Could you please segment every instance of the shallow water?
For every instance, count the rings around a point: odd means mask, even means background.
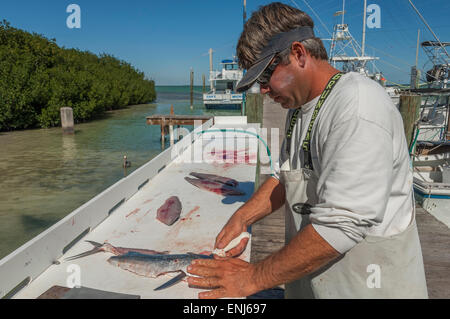
[[[125,154],[132,165],[127,170],[127,175],[156,156],[161,152],[160,127],[146,125],[145,117],[154,114],[169,114],[172,103],[176,114],[240,115],[240,111],[211,111],[204,109],[201,100],[201,87],[195,89],[193,110],[189,105],[189,86],[183,87],[157,87],[158,100],[151,104],[139,105],[109,113],[105,118],[88,123],[75,124],[75,135],[62,135],[61,128],[41,129],[0,133],[0,258],[5,256],[119,180],[124,177],[123,158]]]

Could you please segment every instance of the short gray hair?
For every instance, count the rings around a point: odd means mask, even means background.
[[[265,6],[260,7],[258,11],[254,12],[251,17],[244,26],[244,29],[238,41],[236,52],[240,66],[248,70],[254,63],[264,47],[268,44],[269,40],[277,33],[286,32],[292,29],[302,26],[309,26],[314,27],[314,23],[310,16],[302,11],[279,2],[275,2]],[[328,60],[327,52],[322,42],[319,38],[315,37],[301,42],[309,54],[317,59]],[[282,64],[288,64],[289,60],[290,50],[286,50],[280,54]]]

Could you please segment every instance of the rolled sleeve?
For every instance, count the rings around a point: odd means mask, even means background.
[[[321,150],[320,166],[321,171],[317,187],[318,204],[311,208],[310,221],[317,232],[334,248],[340,253],[344,253],[363,240],[367,234],[370,227],[380,224],[383,220],[392,184],[393,164],[393,149],[392,134],[385,128],[369,120],[356,116],[350,121],[342,123],[328,134]]]

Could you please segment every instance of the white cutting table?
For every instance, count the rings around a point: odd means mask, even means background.
[[[258,132],[260,124],[246,124],[246,117],[216,117],[214,125],[207,123],[142,167],[78,209],[48,230],[0,261],[1,298],[15,285],[8,274],[13,276],[16,284],[28,276],[30,283],[14,295],[14,298],[36,298],[55,285],[67,287],[76,274],[78,268],[81,286],[113,292],[138,295],[142,298],[196,298],[201,289],[189,288],[185,281],[160,291],[152,291],[178,273],[162,275],[157,278],[142,277],[109,264],[107,260],[113,254],[102,252],[71,261],[63,259],[94,248],[84,240],[91,240],[102,243],[106,241],[115,246],[131,248],[151,249],[178,253],[212,251],[216,236],[234,212],[252,195],[254,188],[258,142],[256,137],[247,134],[234,132],[228,133],[212,132],[217,129],[234,128]],[[238,188],[246,192],[244,196],[223,196],[197,188],[183,179],[191,172],[209,173],[233,178],[239,182]],[[156,210],[171,196],[178,196],[182,204],[182,212],[179,220],[170,227],[156,220]],[[236,150],[238,154],[247,153],[246,162],[242,163],[220,163],[220,156],[207,156],[199,159],[198,155],[208,155],[214,148],[228,152]],[[67,251],[62,254],[54,251],[63,247],[84,230],[90,226],[90,231]],[[120,190],[126,191],[130,186],[126,179],[133,180],[133,187],[139,186],[139,190],[127,195],[121,195]],[[249,241],[247,248],[240,258],[249,261],[251,241]],[[95,213],[102,207],[107,217],[94,217]],[[110,213],[111,208],[123,198],[122,204]],[[40,272],[32,268],[42,267],[45,262],[49,264]],[[210,131],[199,135],[200,129]],[[174,160],[174,154],[180,154]],[[100,206],[96,201],[103,201]]]

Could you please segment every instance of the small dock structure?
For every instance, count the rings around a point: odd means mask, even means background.
[[[161,129],[161,138],[162,148],[164,148],[165,139],[165,135],[170,134],[170,141],[172,146],[175,137],[173,131],[173,127],[177,125],[178,129],[181,125],[191,125],[202,124],[206,122],[212,118],[212,116],[190,115],[183,115],[167,114],[162,115],[154,115],[146,117],[146,123],[149,125],[160,125]],[[177,141],[179,138],[177,135],[176,137]]]

